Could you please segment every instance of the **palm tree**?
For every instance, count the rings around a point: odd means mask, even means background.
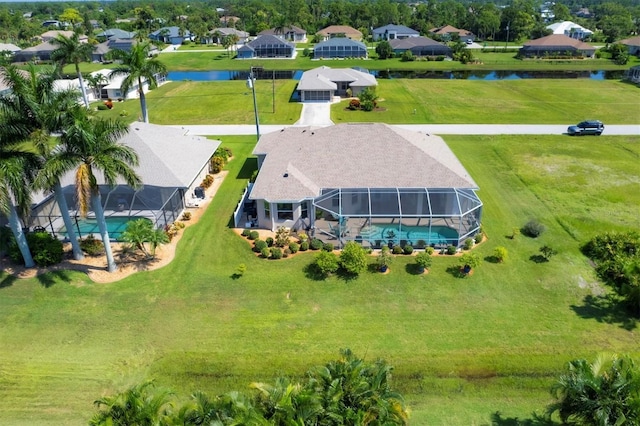
[[[108,83],[109,81],[105,75],[100,73],[96,73],[95,75],[89,73],[86,78],[88,85],[92,88],[94,95],[96,99],[101,99],[100,86]]]
[[[231,392],[227,394],[216,397],[212,399],[202,392],[198,391],[192,395],[192,400],[183,406],[176,414],[173,419],[175,424],[190,425],[208,425],[212,424],[221,425],[241,425],[266,426],[272,424],[265,420],[257,411],[249,399],[245,396],[237,392]]]
[[[77,94],[76,90],[54,91],[53,85],[57,75],[55,68],[47,68],[37,71],[35,66],[31,65],[26,72],[11,66],[4,69],[4,81],[11,89],[11,96],[3,98],[1,101],[4,112],[11,111],[6,120],[8,130],[12,133],[4,136],[21,141],[31,141],[40,156],[41,163],[45,163],[50,156],[51,150],[51,133],[60,132],[69,119],[73,111],[82,108],[77,105]],[[39,172],[34,182],[34,188],[53,192],[69,237],[75,259],[80,259],[84,256],[77,240],[66,201],[63,195],[59,182],[60,175],[44,175],[41,170],[32,169]]]
[[[256,399],[258,405],[265,417],[271,424],[282,425],[294,425],[317,424],[323,409],[318,396],[313,389],[303,387],[300,383],[293,383],[288,379],[284,377],[278,377],[274,385],[262,383],[252,383],[250,386],[260,392]]]
[[[583,360],[576,360],[569,362],[567,372],[560,376],[556,384],[552,388],[552,393],[558,401],[548,407],[547,414],[551,415],[557,411],[563,423],[572,422],[588,426],[611,425],[637,425],[640,419],[640,370],[629,357],[619,357],[615,355],[605,356],[600,355],[593,364]]]
[[[76,113],[73,123],[66,127],[60,138],[60,146],[53,154],[48,167],[52,174],[60,175],[75,169],[75,183],[78,207],[81,216],[85,217],[90,205],[95,214],[104,246],[107,259],[107,268],[110,273],[116,270],[116,264],[111,250],[109,237],[101,201],[99,186],[93,170],[100,170],[106,183],[110,186],[115,186],[119,177],[123,179],[128,185],[136,188],[141,185],[141,180],[132,167],[138,165],[138,157],[134,150],[116,142],[129,131],[126,124],[118,120],[108,120],[93,118],[84,113]]]
[[[101,409],[88,423],[92,426],[129,426],[133,425],[144,426],[150,426],[164,424],[168,424],[169,406],[169,399],[170,393],[166,391],[152,392],[153,382],[146,382],[141,384],[133,386],[125,391],[115,395],[98,399],[94,403],[97,407]]]
[[[60,63],[61,68],[68,63],[73,63],[78,77],[83,100],[86,107],[89,108],[89,103],[84,85],[83,78],[79,66],[80,62],[89,62],[91,59],[91,54],[93,50],[93,46],[87,43],[80,43],[78,33],[75,33],[69,37],[60,34],[52,40],[53,44],[58,46],[51,54],[51,59],[56,62]]]
[[[133,45],[131,51],[113,50],[113,58],[121,61],[121,65],[112,70],[109,77],[118,76],[126,76],[121,85],[121,91],[126,94],[130,88],[135,87],[136,83],[139,94],[143,119],[145,123],[149,123],[148,113],[143,83],[148,81],[149,89],[153,89],[157,87],[157,82],[156,75],[167,73],[166,66],[156,59],[152,58],[148,58],[150,45],[147,43],[138,43]]]

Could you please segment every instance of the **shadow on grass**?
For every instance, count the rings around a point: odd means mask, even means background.
[[[543,263],[547,263],[549,261],[545,257],[539,254],[535,254],[537,255],[531,255],[529,259],[535,263],[539,264]]]
[[[584,304],[581,306],[571,305],[571,309],[579,316],[586,319],[594,319],[599,322],[610,324],[617,324],[622,328],[629,331],[636,330],[638,319],[631,316],[624,301],[611,294],[602,296],[587,295],[583,300]]]
[[[315,263],[310,263],[303,268],[303,271],[305,275],[305,277],[311,280],[316,281],[322,281],[326,280],[327,276],[328,275],[324,274],[320,271]]]
[[[525,419],[520,419],[517,417],[503,417],[499,410],[491,414],[491,426],[555,426],[559,424],[538,414],[533,413],[531,418]]]
[[[468,274],[465,274],[462,269],[458,266],[453,265],[455,266],[449,266],[446,270],[446,272],[456,278],[466,278]]]
[[[250,157],[246,159],[238,173],[235,179],[250,179],[254,171],[257,170],[257,158],[253,157]]]
[[[14,282],[18,279],[14,276],[9,274],[6,274],[0,281],[0,289],[12,286]]]
[[[423,273],[422,268],[418,265],[414,263],[409,263],[405,265],[405,270],[408,274],[415,275],[423,275]]]
[[[495,256],[491,255],[490,256],[486,256],[484,259],[484,261],[495,264],[500,263],[499,259]]]
[[[47,288],[51,287],[58,281],[70,282],[71,279],[67,270],[55,270],[57,271],[52,271],[44,274],[38,275],[34,278],[44,287]]]

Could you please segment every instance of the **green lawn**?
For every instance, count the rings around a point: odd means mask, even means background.
[[[220,137],[236,156],[228,165],[230,173],[199,224],[186,229],[173,263],[159,270],[140,273],[114,284],[93,284],[81,273],[61,272],[23,281],[0,274],[0,400],[0,424],[22,425],[85,424],[93,411],[93,399],[150,377],[185,396],[197,388],[214,394],[234,389],[246,390],[251,381],[272,379],[275,374],[299,375],[310,367],[336,358],[339,348],[348,347],[368,359],[383,357],[395,366],[394,382],[411,407],[413,425],[457,425],[486,424],[497,410],[506,418],[526,418],[549,402],[549,386],[565,361],[577,357],[592,359],[601,350],[639,354],[636,323],[598,295],[603,291],[586,259],[578,252],[578,244],[597,232],[614,229],[639,229],[639,180],[640,137],[568,138],[559,136],[447,136],[447,141],[481,188],[479,194],[485,204],[483,223],[489,239],[475,250],[484,258],[497,246],[506,246],[510,259],[502,265],[484,262],[470,278],[456,279],[446,270],[457,263],[454,258],[436,257],[430,275],[412,276],[406,256],[397,258],[388,275],[366,273],[352,282],[336,278],[314,282],[302,272],[313,256],[309,253],[276,262],[254,258],[247,243],[227,228],[232,210],[257,161],[249,158],[253,137]],[[537,241],[519,235],[514,241],[504,237],[535,216],[549,228]],[[545,243],[560,252],[547,264],[536,264],[529,259]],[[236,280],[231,277],[240,262],[249,266],[245,276]]]
[[[597,118],[608,124],[640,124],[640,94],[634,86],[623,82],[606,80],[542,79],[489,81],[410,79],[379,80],[377,91],[380,98],[379,106],[385,110],[372,112],[352,111],[347,110],[348,100],[332,106],[332,119],[335,123],[348,122],[378,122],[412,124],[433,123],[464,123],[563,124],[578,122],[587,118]]]
[[[201,70],[239,70],[248,69],[253,66],[261,66],[268,70],[305,70],[314,68],[324,65],[332,67],[361,67],[375,70],[396,69],[411,70],[588,70],[625,70],[634,65],[639,64],[640,60],[634,57],[627,65],[620,66],[607,59],[592,59],[569,61],[528,60],[524,61],[515,58],[514,52],[488,52],[474,51],[474,56],[481,62],[473,64],[462,64],[456,61],[425,61],[403,62],[398,58],[383,60],[371,59],[313,60],[309,57],[304,57],[300,51],[295,59],[263,59],[239,60],[229,56],[226,52],[213,51],[209,52],[177,53],[163,53],[158,56],[159,60],[165,64],[169,70],[176,71]]]

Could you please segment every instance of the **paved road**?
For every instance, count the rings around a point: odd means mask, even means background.
[[[565,133],[567,128],[570,124],[565,125],[547,125],[479,124],[436,124],[414,125],[396,125],[401,128],[442,135],[447,134],[485,135],[516,134],[560,135]],[[173,127],[181,128],[190,134],[199,135],[256,135],[255,125],[174,125]],[[638,125],[606,125],[604,135],[640,135],[640,124]],[[279,131],[291,125],[260,125],[261,134]]]

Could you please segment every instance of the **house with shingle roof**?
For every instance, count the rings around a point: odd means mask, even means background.
[[[140,42],[133,38],[127,39],[112,38],[104,42],[95,45],[91,57],[93,62],[104,62],[110,59],[108,55],[112,50],[122,50],[127,52],[131,51],[133,45],[135,45]],[[154,45],[150,45],[148,54],[151,56],[158,53],[158,48]]]
[[[476,37],[473,33],[467,30],[463,29],[459,29],[450,25],[446,25],[439,27],[433,28],[429,30],[429,34],[433,35],[438,36],[443,40],[448,41],[455,39],[456,37],[465,42],[468,40],[475,41]]]
[[[380,123],[352,123],[318,128],[310,127],[291,127],[262,136],[253,151],[258,159],[258,174],[248,198],[256,201],[258,228],[274,230],[281,226],[303,231],[341,248],[347,241],[356,241],[370,248],[390,244],[410,244],[415,247],[452,244],[457,246],[479,232],[482,204],[476,193],[478,186],[447,145],[439,136],[408,130]]]
[[[159,228],[177,221],[191,199],[194,191],[209,172],[209,161],[221,142],[202,137],[185,134],[184,130],[176,127],[136,122],[130,125],[129,132],[121,138],[118,142],[134,149],[139,158],[139,165],[133,168],[141,178],[144,186],[138,189],[131,188],[122,181],[115,187],[105,186],[103,176],[98,170],[94,172],[99,183],[102,204],[107,217],[147,217]],[[30,226],[42,226],[56,234],[60,234],[63,225],[52,195],[37,194],[34,198],[35,205],[32,210]],[[76,205],[76,194],[74,182],[74,172],[62,176],[61,183],[64,195],[70,208]]]
[[[283,40],[282,38],[272,35],[261,35],[243,46],[237,49],[237,58],[240,59],[263,58],[294,58],[296,53],[294,44]]]
[[[341,37],[336,37],[321,42],[315,45],[313,51],[313,59],[330,58],[368,58],[368,51],[366,45],[359,41]]]
[[[170,27],[164,27],[157,30],[149,34],[149,39],[160,42],[177,45],[182,43],[186,40],[192,40],[194,35],[188,30],[181,30],[181,28],[176,26],[172,26]]]
[[[596,50],[596,48],[586,43],[562,34],[554,34],[525,42],[519,52],[519,56],[527,58],[534,57],[582,57],[593,58]]]
[[[27,48],[15,53],[12,62],[27,62],[33,60],[41,60],[46,61],[51,59],[51,53],[59,47],[55,45],[50,41],[47,41],[31,47]]]
[[[548,25],[546,28],[550,30],[555,34],[562,34],[570,37],[575,39],[582,40],[593,35],[593,31],[590,30],[580,25],[570,21],[563,21]]]
[[[111,28],[96,34],[96,38],[103,41],[113,39],[133,39],[136,37],[136,33],[127,31],[117,28]]]
[[[257,36],[270,35],[279,37],[282,39],[293,42],[303,42],[303,43],[307,41],[307,32],[303,29],[293,25],[291,25],[281,29],[277,29],[273,28],[261,31]]]
[[[628,52],[631,55],[640,56],[640,36],[636,36],[634,37],[622,40],[618,43],[624,44],[623,45],[627,46]]]
[[[51,41],[59,36],[57,35],[62,35],[69,38],[74,35],[74,31],[56,30],[51,30],[43,33],[40,36],[43,42]],[[79,35],[79,43],[88,43],[88,36],[84,35]]]
[[[388,41],[396,54],[401,54],[408,50],[411,51],[414,56],[443,56],[452,57],[452,49],[444,43],[441,43],[429,38],[420,36],[421,37],[414,37],[403,39],[395,39]]]
[[[363,90],[368,87],[375,87],[377,84],[376,78],[372,75],[368,73],[349,68],[331,68],[324,66],[306,71],[302,75],[297,87],[300,97],[301,102],[307,102],[311,101],[318,102],[329,102],[333,100],[334,96],[347,96],[347,90],[351,90],[351,96],[356,96]]]
[[[411,37],[416,37],[420,35],[419,32],[405,26],[399,25],[390,24],[374,29],[373,32],[373,41],[385,40],[400,39]]]
[[[231,27],[220,27],[212,29],[208,32],[209,36],[205,38],[204,42],[207,44],[212,43],[222,44],[222,39],[225,37],[235,35],[239,38],[237,44],[243,44],[247,43],[249,36],[249,32],[239,30]]]
[[[358,30],[352,27],[344,25],[331,25],[317,32],[323,42],[332,38],[347,38],[358,41],[362,41],[362,33]]]

